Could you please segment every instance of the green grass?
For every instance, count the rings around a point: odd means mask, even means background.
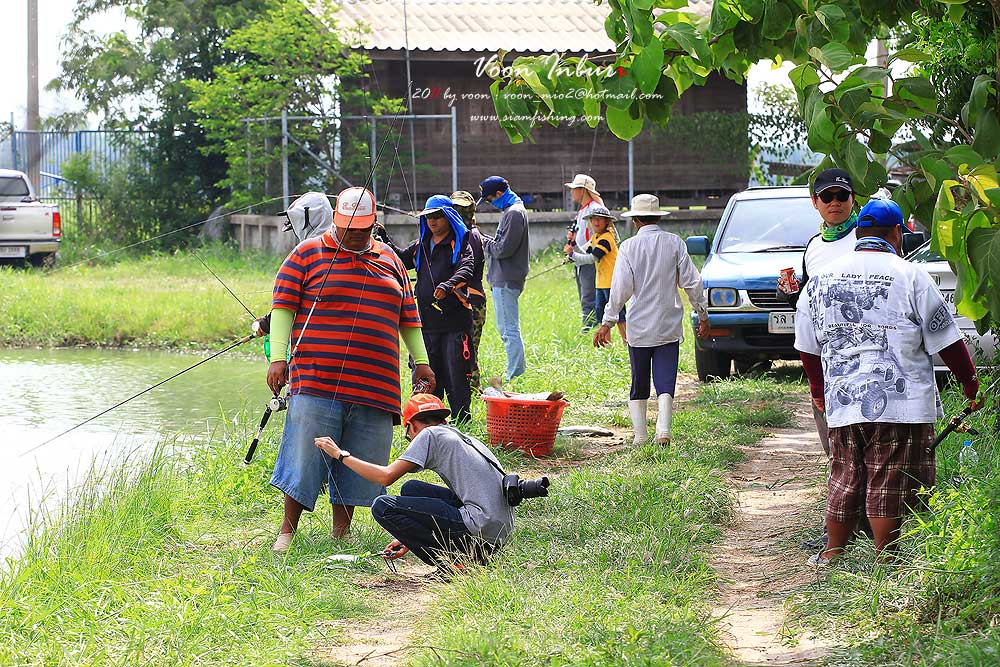
[[[791,609],[795,627],[807,626],[833,635],[847,647],[835,654],[834,662],[839,665],[873,665],[909,667],[984,665],[1000,664],[1000,540],[1000,452],[996,430],[996,416],[983,411],[967,421],[981,432],[979,436],[952,435],[937,450],[937,485],[925,495],[929,510],[906,519],[897,559],[884,565],[876,563],[871,542],[864,539],[854,545],[830,572],[796,596]],[[979,464],[963,471],[958,468],[957,453],[965,436],[973,439],[980,458]],[[958,387],[950,386],[943,395],[946,415],[958,414],[964,404]]]
[[[504,556],[491,566],[455,581],[437,598],[429,634],[420,641],[436,648],[419,655],[419,665],[728,665],[709,606],[716,578],[707,561],[707,550],[733,515],[733,500],[724,483],[723,471],[743,458],[736,445],[755,443],[764,435],[763,425],[750,425],[746,415],[757,406],[776,407],[780,392],[767,396],[750,387],[720,400],[713,387],[676,416],[673,446],[667,449],[654,445],[629,450],[554,477],[550,498],[526,502],[518,511],[518,529]]]
[[[154,456],[137,457],[92,478],[55,515],[36,523],[22,556],[0,573],[0,665],[227,665],[316,664],[309,648],[338,641],[324,621],[350,618],[361,624],[393,610],[381,608],[354,580],[380,571],[374,561],[343,568],[324,560],[331,553],[371,553],[389,538],[360,510],[351,543],[331,540],[329,511],[321,498],[318,512],[305,515],[290,554],[274,557],[268,549],[280,522],[280,495],[267,484],[280,429],[269,430],[252,466],[242,466],[242,455],[259,414],[227,415],[227,427],[202,444],[164,444]],[[548,471],[553,475],[552,496],[519,507],[516,538],[495,565],[443,586],[428,618],[420,625],[421,641],[443,650],[414,656],[416,663],[590,665],[620,664],[721,665],[728,659],[709,613],[715,582],[706,554],[734,512],[723,474],[742,457],[736,447],[756,443],[769,428],[788,423],[781,407],[802,385],[768,377],[709,385],[675,417],[674,443],[668,450],[651,445],[581,461],[582,441],[561,437],[555,445],[561,461],[525,460],[512,451],[499,454],[506,468]],[[247,316],[193,258],[181,254],[75,269],[47,276],[17,272],[5,274],[18,294],[34,293],[53,315],[4,302],[7,325],[17,307],[41,338],[23,335],[22,342],[70,340],[62,329],[89,308],[87,297],[111,290],[102,305],[113,323],[91,317],[93,331],[77,326],[71,340],[114,343],[113,331],[134,342],[202,345],[242,332]],[[595,351],[589,334],[580,334],[574,283],[568,269],[529,283],[521,304],[529,372],[514,385],[523,391],[563,390],[570,402],[563,423],[622,424],[629,381],[627,354],[619,344]],[[242,259],[221,248],[204,254],[230,285],[267,289],[277,263],[273,258]],[[481,351],[484,375],[503,374],[503,350],[490,318]],[[146,289],[147,312],[160,314],[152,330],[128,299]],[[691,339],[682,344],[681,371],[694,371]],[[483,406],[476,402],[471,432],[484,436]],[[558,259],[545,254],[534,265],[540,272]],[[233,321],[210,331],[207,320]],[[397,428],[394,456],[404,447]]]
[[[134,345],[145,347],[211,347],[249,333],[250,316],[189,251],[136,257],[108,257],[94,264],[84,263],[48,272],[0,266],[0,276],[7,295],[0,303],[0,339],[7,345],[63,346],[68,345],[107,346]],[[257,316],[269,311],[272,280],[283,258],[259,253],[244,255],[227,246],[215,245],[197,251],[200,256]]]

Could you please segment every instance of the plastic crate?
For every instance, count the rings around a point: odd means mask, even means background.
[[[551,456],[556,434],[567,402],[563,400],[550,401],[524,400],[508,397],[482,396],[487,408],[486,421],[490,444],[519,449],[533,456]]]

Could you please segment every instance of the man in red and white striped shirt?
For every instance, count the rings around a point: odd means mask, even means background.
[[[334,518],[333,537],[347,535],[355,506],[368,505],[385,489],[368,481],[314,447],[314,438],[327,435],[366,460],[388,463],[393,425],[400,422],[400,336],[416,362],[415,381],[425,380],[429,391],[435,384],[421,337],[420,321],[408,274],[391,248],[371,238],[375,217],[375,201],[371,192],[355,186],[339,194],[332,229],[321,236],[301,242],[286,258],[274,282],[271,323],[271,364],[268,370],[268,385],[276,395],[287,382],[290,398],[283,436],[271,483],[286,494],[284,518],[274,550],[287,550],[303,509],[312,511],[323,483],[328,483]],[[284,362],[289,339],[292,344],[291,364]]]

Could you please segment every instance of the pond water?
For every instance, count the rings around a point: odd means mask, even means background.
[[[259,417],[270,394],[265,384],[266,364],[263,356],[248,358],[231,355],[220,356],[40,448],[41,443],[208,356],[145,350],[0,350],[0,393],[4,398],[4,408],[0,413],[0,555],[15,554],[30,513],[57,504],[94,464],[112,462],[126,453],[149,451],[158,441],[182,432],[186,438],[206,438],[223,418],[245,407]],[[272,420],[268,428],[280,428],[280,421]]]

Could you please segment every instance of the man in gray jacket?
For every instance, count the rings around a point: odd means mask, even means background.
[[[502,212],[495,237],[483,236],[483,243],[488,262],[487,280],[490,284],[497,328],[504,344],[507,360],[507,378],[511,379],[524,373],[526,369],[524,347],[521,337],[519,321],[518,299],[523,289],[529,266],[528,217],[521,198],[511,190],[507,181],[499,176],[491,176],[481,182],[481,196],[477,205],[485,200]]]

